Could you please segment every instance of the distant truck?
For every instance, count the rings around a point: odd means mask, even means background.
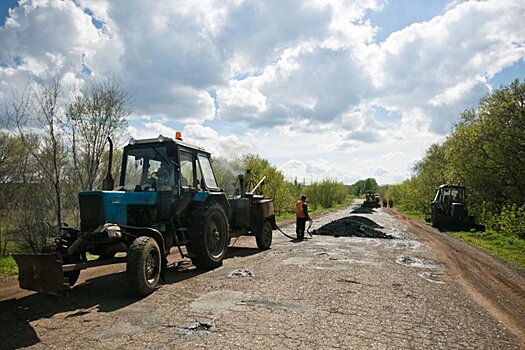
[[[436,190],[436,194],[434,198],[431,202],[431,210],[430,217],[427,216],[426,221],[431,223],[432,226],[438,228],[447,226],[448,227],[484,230],[485,227],[476,223],[475,216],[468,214],[467,203],[467,190],[465,186],[458,184],[442,184]]]
[[[379,208],[380,206],[380,202],[379,195],[371,191],[367,191],[365,194],[365,200],[362,205],[362,207],[375,208]]]

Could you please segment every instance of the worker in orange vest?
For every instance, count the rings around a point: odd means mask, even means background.
[[[306,196],[302,195],[300,200],[297,200],[296,205],[296,230],[297,240],[304,240],[305,227],[306,221],[310,220],[308,213],[307,203],[306,200]]]

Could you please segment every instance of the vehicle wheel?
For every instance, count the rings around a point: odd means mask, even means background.
[[[270,220],[265,220],[267,221],[264,221],[263,225],[259,232],[256,233],[256,241],[258,248],[262,250],[266,250],[270,248],[272,241],[272,226]]]
[[[203,269],[212,269],[222,265],[222,261],[225,255],[229,240],[229,231],[227,218],[221,206],[216,203],[208,207],[203,207],[195,208],[191,216],[191,230],[190,241],[187,246],[191,254],[192,263],[198,268]]]
[[[437,228],[439,226],[439,222],[438,217],[436,210],[432,210],[431,217],[431,226]]]
[[[145,296],[151,294],[157,286],[159,281],[161,268],[161,253],[157,242],[151,237],[142,236],[135,239],[128,252],[127,259],[127,274],[130,287],[134,293],[140,296]]]

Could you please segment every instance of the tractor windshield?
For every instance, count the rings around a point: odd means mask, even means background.
[[[202,173],[202,174],[206,187],[211,188],[218,188],[216,181],[209,158],[202,155],[198,156],[200,166]]]
[[[124,189],[128,191],[170,191],[175,183],[174,178],[174,170],[173,163],[169,161],[167,154],[167,150],[165,146],[157,146],[159,147],[135,148],[129,148],[124,156],[125,164]]]
[[[451,188],[451,198],[452,202],[459,203],[464,203],[465,201],[465,192],[464,188]]]
[[[465,188],[463,187],[444,187],[442,191],[440,200],[444,202],[461,203],[466,203]]]

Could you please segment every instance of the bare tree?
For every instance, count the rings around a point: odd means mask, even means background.
[[[52,195],[48,197],[54,208],[57,226],[61,226],[62,218],[62,205],[61,201],[62,191],[62,184],[67,158],[59,121],[62,112],[59,105],[61,92],[60,79],[57,77],[49,82],[32,86],[28,84],[22,93],[18,95],[14,93],[10,103],[5,103],[5,113],[8,119],[15,128],[22,142],[38,165],[42,175],[40,181],[44,185],[48,186]],[[38,143],[31,142],[33,135],[39,139]]]
[[[93,190],[101,180],[102,176],[101,164],[106,150],[106,141],[109,136],[114,136],[122,133],[127,125],[126,118],[130,113],[128,106],[130,100],[128,94],[122,89],[118,83],[112,80],[96,80],[75,92],[67,105],[65,123],[70,139],[74,167],[78,176],[82,190]]]

